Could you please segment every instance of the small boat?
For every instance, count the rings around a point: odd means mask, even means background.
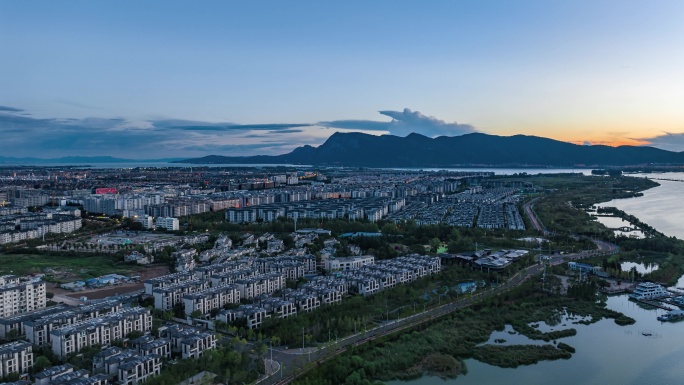
[[[680,310],[673,310],[669,312],[661,315],[657,317],[658,320],[662,322],[672,322],[684,319],[684,311]]]
[[[640,333],[644,336],[651,336],[654,334],[649,330],[645,330]]]

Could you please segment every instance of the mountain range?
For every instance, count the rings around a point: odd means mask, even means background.
[[[73,156],[54,158],[16,157],[10,157],[0,156],[0,164],[29,164],[33,165],[60,164],[67,164],[82,165],[94,163],[123,163],[156,162],[170,162],[179,160],[179,158],[153,159],[147,159],[143,160],[118,158],[109,156],[97,156],[91,157],[77,156]]]
[[[287,164],[378,167],[453,167],[476,166],[532,167],[631,166],[661,164],[684,165],[684,152],[673,152],[646,146],[625,146],[613,147],[601,145],[579,145],[541,137],[524,135],[502,136],[474,133],[451,137],[443,136],[432,138],[414,133],[404,137],[389,135],[378,136],[360,133],[335,133],[318,147],[307,146],[299,147],[289,153],[275,156],[245,156],[235,157],[215,155],[178,161],[174,163],[209,164]]]

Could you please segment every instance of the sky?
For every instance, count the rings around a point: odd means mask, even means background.
[[[0,156],[43,157],[106,155],[138,159],[191,157],[213,154],[230,156],[286,153],[301,145],[320,145],[334,132],[363,132],[376,135],[406,135],[414,131],[430,137],[478,132],[506,136],[520,134],[541,136],[580,144],[647,145],[674,151],[684,151],[684,1],[603,0],[435,1],[180,1],[0,0]]]

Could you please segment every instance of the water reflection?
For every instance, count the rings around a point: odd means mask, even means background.
[[[576,352],[570,360],[546,361],[534,365],[503,369],[479,362],[473,359],[465,360],[468,370],[467,375],[446,381],[435,377],[425,377],[407,382],[399,381],[387,382],[391,385],[469,385],[509,383],[514,384],[545,384],[552,383],[562,385],[591,384],[648,384],[661,385],[679,383],[684,376],[684,362],[681,358],[684,354],[684,322],[674,323],[661,323],[655,318],[666,311],[658,309],[645,309],[630,301],[626,295],[608,297],[607,304],[609,308],[624,313],[638,321],[632,326],[618,326],[611,320],[603,320],[591,325],[563,323],[578,330],[577,336],[563,338],[562,341],[576,348]],[[652,336],[643,336],[642,331],[650,331]]]
[[[629,271],[633,268],[636,268],[636,271],[641,274],[647,274],[659,269],[659,265],[655,263],[651,263],[645,264],[647,263],[626,262],[622,262],[621,267],[622,271]]]
[[[595,220],[601,223],[609,229],[613,229],[616,236],[622,236],[634,238],[644,238],[645,236],[643,232],[634,227],[627,221],[621,218],[613,216],[595,216]]]
[[[684,214],[684,205],[681,204],[681,192],[684,187],[684,183],[680,181],[663,180],[659,178],[684,180],[684,173],[668,173],[664,174],[639,174],[638,177],[648,177],[655,178],[661,185],[643,192],[644,196],[625,199],[618,199],[599,204],[602,207],[615,207],[629,214],[633,215],[643,222],[651,226],[668,236],[674,236],[684,240],[684,227],[681,223],[681,219]]]

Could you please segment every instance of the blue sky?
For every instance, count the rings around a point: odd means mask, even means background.
[[[680,151],[684,149],[684,2],[680,1],[420,1],[287,1],[12,1],[0,0],[0,36],[4,36],[0,76],[0,156],[107,155],[140,158],[172,156],[278,154],[304,144],[318,145],[336,130],[402,135],[417,131],[429,136],[458,135],[475,131],[499,135],[529,134],[581,143],[650,145]]]

